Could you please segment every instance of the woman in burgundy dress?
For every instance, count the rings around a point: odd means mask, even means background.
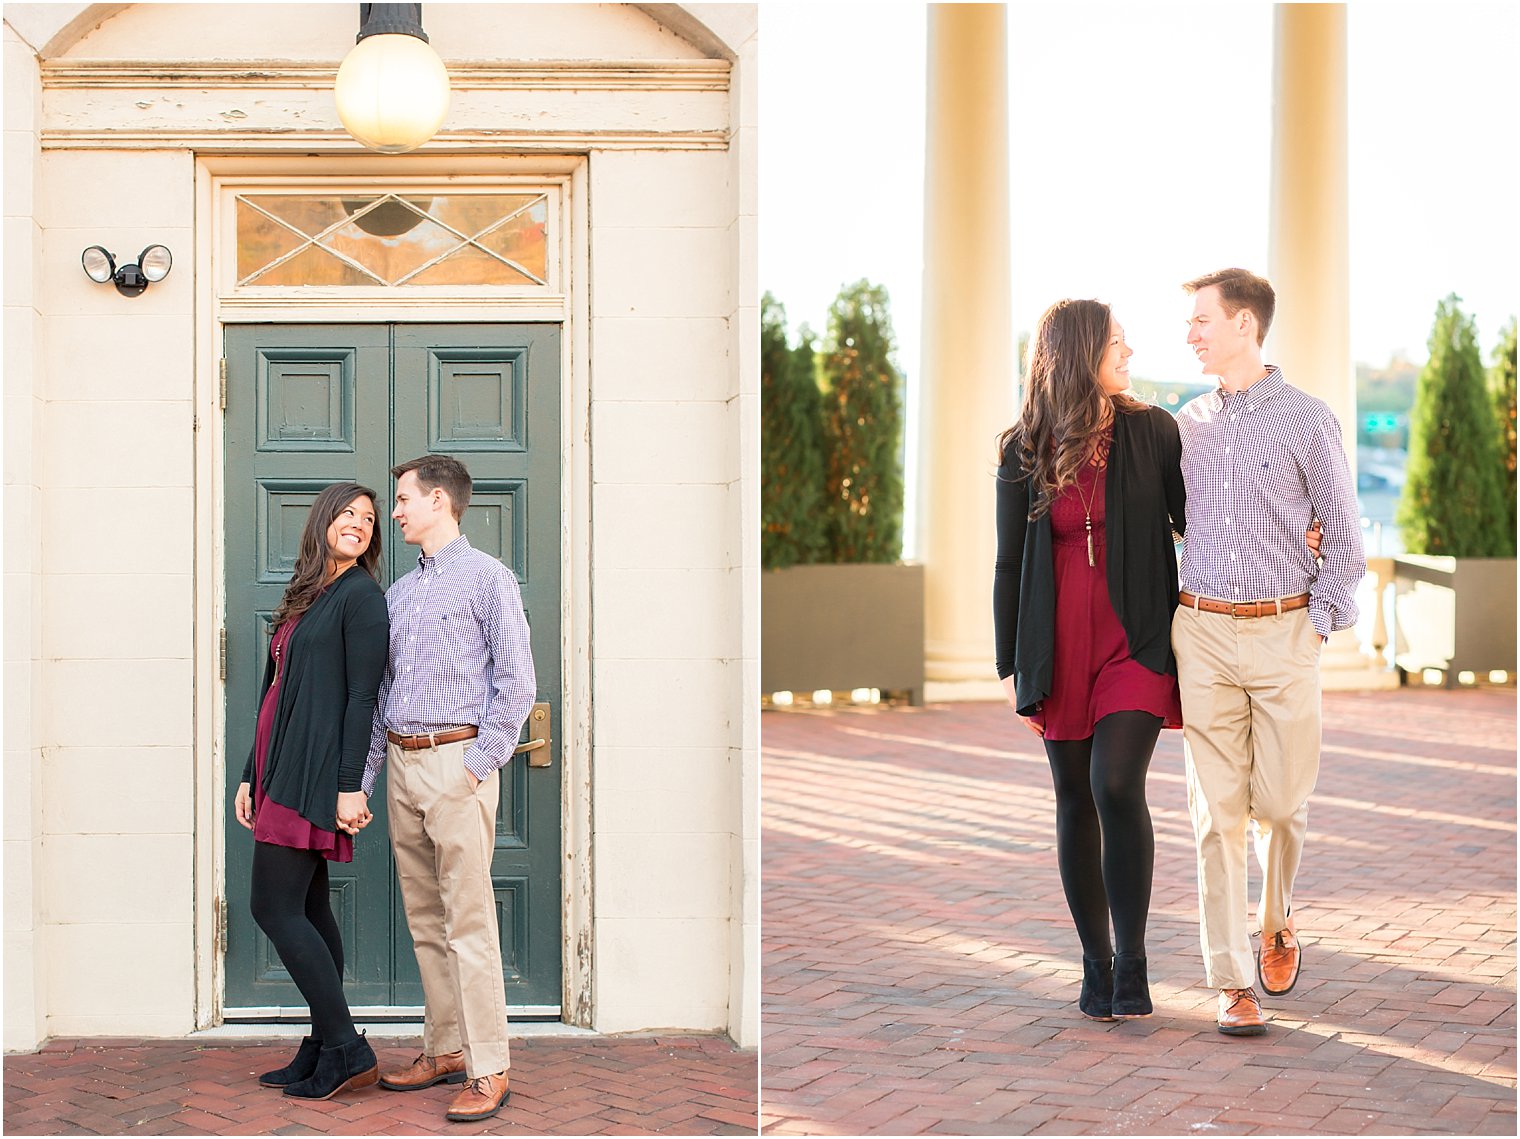
[[[374,491],[354,483],[338,483],[319,492],[304,527],[293,577],[276,612],[254,743],[236,795],[235,816],[254,836],[250,910],[311,1008],[312,1030],[288,1066],[259,1076],[260,1083],[299,1098],[327,1099],[341,1090],[367,1087],[378,1080],[377,1060],[367,1040],[356,1031],[342,988],[343,944],[330,904],[327,862],[351,862],[354,836],[370,819],[360,786],[371,737],[376,700],[388,653],[388,612],[377,574],[381,554]]]
[[[1127,395],[1129,349],[1107,305],[1094,300],[1062,300],[1042,314],[1032,338],[1025,393],[1019,420],[1000,436],[994,605],[997,670],[1015,710],[1044,741],[1055,787],[1057,854],[1063,886],[1084,954],[1080,1011],[1098,1019],[1142,1017],[1151,1014],[1144,941],[1155,845],[1144,789],[1148,766],[1162,726],[1181,727],[1180,705],[1169,631],[1179,591],[1174,537],[1186,524],[1178,429],[1171,415]]]

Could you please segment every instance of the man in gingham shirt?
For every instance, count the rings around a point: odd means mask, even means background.
[[[1319,657],[1330,632],[1354,626],[1358,614],[1352,596],[1366,569],[1354,492],[1338,422],[1326,404],[1287,383],[1279,369],[1263,363],[1261,349],[1276,306],[1271,284],[1245,270],[1228,269],[1192,280],[1183,287],[1194,299],[1188,338],[1206,373],[1219,379],[1219,388],[1189,402],[1178,414],[1187,500],[1185,541],[1173,635],[1183,713],[1189,803],[1197,842],[1202,947],[1208,984],[1219,990],[1218,1028],[1228,1035],[1260,1035],[1267,1030],[1254,983],[1270,996],[1284,995],[1297,980],[1302,956],[1290,904],[1306,831],[1308,799],[1318,775],[1321,727]],[[1258,912],[1262,946],[1253,965],[1247,921],[1247,823],[1254,819],[1264,884]],[[1322,526],[1318,566],[1303,537],[1316,519]]]
[[[464,465],[449,456],[429,455],[392,468],[398,480],[394,512],[407,543],[422,547],[417,567],[391,585],[386,595],[390,618],[390,656],[378,697],[375,729],[362,789],[371,794],[381,765],[388,761],[389,826],[403,900],[425,994],[424,1052],[406,1069],[381,1073],[381,1085],[394,1090],[414,1090],[441,1082],[466,1084],[447,1109],[447,1119],[464,1122],[494,1116],[508,1096],[508,1025],[491,869],[501,769],[510,760],[535,696],[536,686],[527,625],[516,579],[498,560],[471,547],[458,525],[470,500],[472,482]]]

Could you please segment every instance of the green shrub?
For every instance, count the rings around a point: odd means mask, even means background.
[[[1509,556],[1515,556],[1517,513],[1517,327],[1516,318],[1512,317],[1502,330],[1489,373],[1489,385],[1500,432],[1500,452],[1504,465],[1504,477],[1501,483],[1507,507],[1507,527],[1509,538]]]
[[[901,558],[904,497],[903,450],[904,381],[893,359],[895,347],[886,289],[863,280],[842,289],[830,310],[828,336],[822,359],[827,457],[826,501],[832,561],[844,563],[894,563]]]
[[[1472,319],[1462,313],[1455,293],[1439,303],[1429,344],[1430,356],[1419,377],[1411,420],[1407,479],[1396,517],[1409,553],[1463,557],[1501,557],[1513,555],[1513,528],[1503,492],[1504,467],[1497,424],[1488,391]]]
[[[827,525],[824,508],[825,462],[820,395],[814,373],[812,334],[803,325],[796,348],[789,346],[784,307],[767,292],[762,301],[761,338],[761,381],[762,457],[761,470],[762,566],[771,569],[826,560],[828,551]]]

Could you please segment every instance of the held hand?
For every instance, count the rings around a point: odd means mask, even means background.
[[[235,814],[238,822],[251,831],[254,827],[254,813],[252,805],[250,783],[242,782],[239,786],[235,799]]]
[[[337,800],[337,825],[339,829],[351,835],[356,835],[368,821],[367,798],[362,791],[339,793]]]
[[[1322,523],[1316,518],[1306,532],[1305,539],[1312,557],[1319,558],[1322,538]]]
[[[1002,685],[1009,703],[1017,713],[1016,682],[1013,675],[1002,679]],[[1029,717],[1019,715],[1020,720],[1036,735],[1043,737],[1043,728]]]

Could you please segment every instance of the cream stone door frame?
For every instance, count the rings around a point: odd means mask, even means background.
[[[220,678],[220,632],[227,620],[223,550],[224,452],[219,367],[225,325],[246,322],[554,322],[562,325],[563,470],[560,523],[561,579],[562,813],[563,953],[562,1021],[587,1028],[594,1022],[590,761],[591,722],[590,656],[590,420],[587,158],[560,155],[443,157],[199,157],[196,170],[195,299],[195,594],[195,939],[197,1028],[220,1024],[225,983],[222,974],[224,876],[225,685]],[[236,187],[320,186],[323,181],[380,187],[439,182],[475,186],[555,185],[562,201],[558,232],[559,288],[527,295],[486,298],[467,290],[410,297],[395,289],[384,295],[342,295],[341,290],[300,290],[303,296],[226,296],[219,285],[228,219],[221,205],[226,190]]]

